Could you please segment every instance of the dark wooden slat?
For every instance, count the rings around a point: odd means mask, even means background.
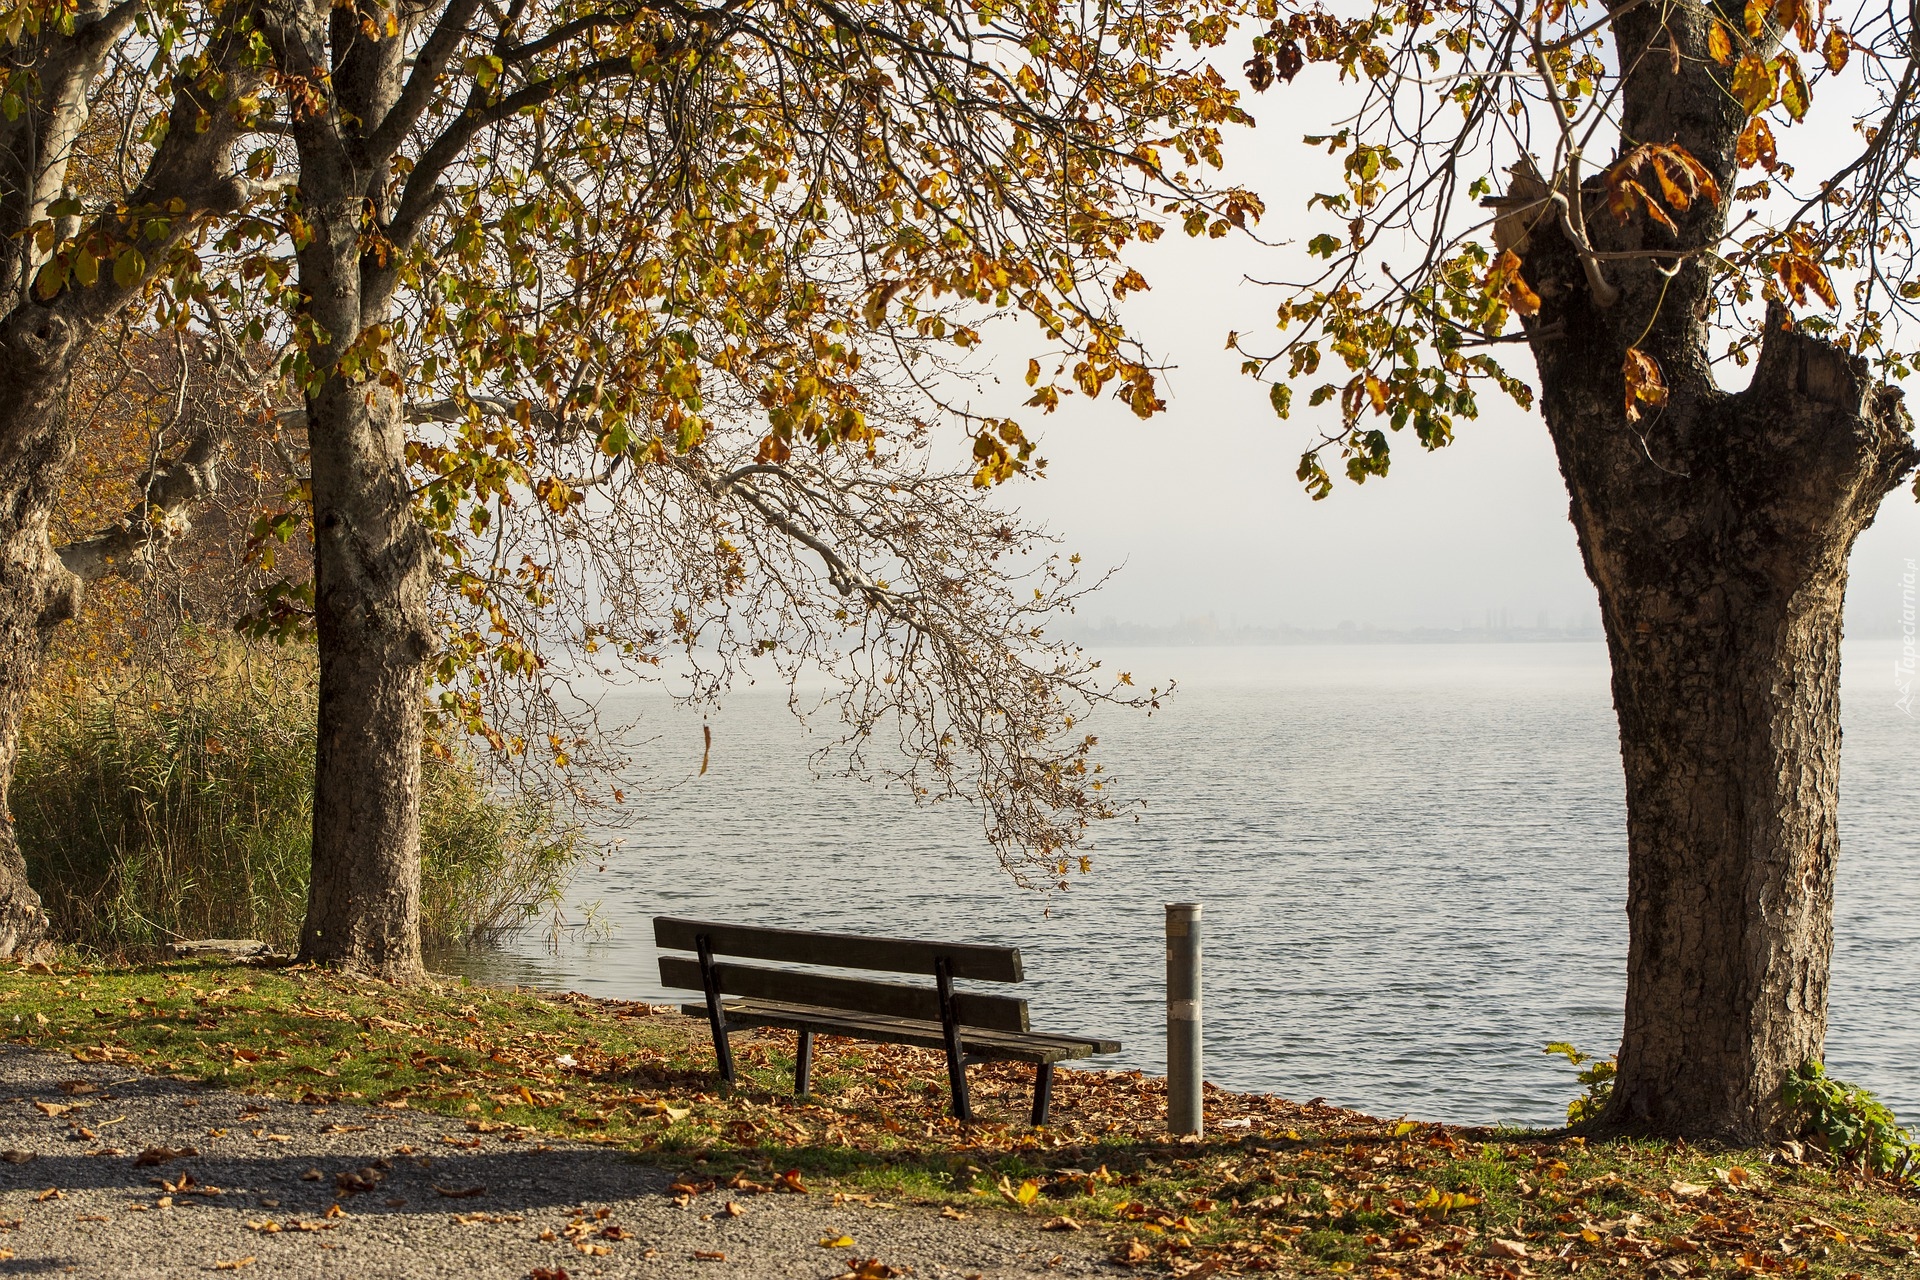
[[[940,1019],[939,997],[935,988],[832,976],[823,974],[716,962],[713,969],[722,994],[925,1020]],[[1027,1001],[1015,997],[962,992],[955,994],[959,1019],[965,1025],[1011,1031],[1029,1030]],[[700,964],[683,956],[659,956],[661,982],[668,987],[702,989]]]
[[[729,1027],[771,1026],[938,1049],[944,1047],[944,1030],[939,1022],[907,1019],[758,1000],[738,1000],[724,1005]],[[1007,1060],[1034,1063],[1058,1062],[1120,1051],[1118,1041],[1027,1032],[1021,1033],[962,1026],[959,1037],[968,1056],[984,1060]],[[705,1005],[687,1004],[683,1010],[693,1016],[705,1016]]]
[[[713,954],[782,962],[812,964],[933,976],[935,959],[947,958],[953,979],[1017,982],[1023,977],[1019,948],[734,925],[663,916],[654,918],[655,942],[662,950],[695,951],[697,935],[706,934]]]

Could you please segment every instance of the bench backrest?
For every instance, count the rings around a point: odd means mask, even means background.
[[[721,956],[934,977],[937,961],[945,960],[950,978],[1017,983],[1024,977],[1018,948],[734,925],[669,917],[654,918],[655,943],[663,951],[697,951],[704,936],[721,994],[937,1022],[941,1016],[937,988],[869,980],[807,971],[719,962]],[[962,1025],[1001,1030],[1028,1031],[1028,1002],[1017,997],[955,992],[956,1015]],[[694,957],[661,955],[660,974],[665,987],[704,990],[699,961]]]

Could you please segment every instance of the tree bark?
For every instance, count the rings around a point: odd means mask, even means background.
[[[435,648],[428,608],[429,546],[413,514],[406,465],[404,408],[389,389],[357,375],[341,358],[380,317],[363,314],[360,237],[364,196],[331,181],[328,165],[303,169],[303,194],[316,195],[333,186],[333,199],[310,203],[315,235],[299,257],[312,315],[330,339],[311,353],[325,374],[306,400],[316,533],[315,598],[319,656],[319,728],[309,906],[302,931],[301,958],[407,984],[425,980],[420,939],[420,782],[425,664]]]
[[[22,715],[37,675],[48,631],[77,610],[81,582],[65,568],[48,539],[48,523],[73,450],[66,423],[66,382],[76,343],[70,326],[51,312],[31,307],[14,312],[0,327],[0,960],[43,958],[50,948],[50,923],[38,895],[29,885],[8,802],[17,758]]]
[[[1618,388],[1606,388],[1614,422],[1560,377],[1546,404],[1587,569],[1598,590],[1610,655],[1627,790],[1630,942],[1626,1019],[1616,1083],[1601,1129],[1758,1142],[1775,1129],[1780,1084],[1791,1069],[1821,1056],[1825,1032],[1837,834],[1840,645],[1848,553],[1880,503],[1916,462],[1898,391],[1869,383],[1864,363],[1787,327],[1776,310],[1753,383],[1745,392],[1677,397],[1646,437],[1619,420]]]
[[[1672,232],[1641,215],[1618,222],[1593,182],[1582,193],[1597,251],[1647,255],[1599,259],[1618,298],[1596,300],[1592,270],[1560,224],[1544,219],[1527,229],[1520,250],[1543,307],[1526,325],[1541,379],[1543,412],[1557,452],[1586,569],[1598,592],[1612,666],[1627,794],[1629,969],[1624,1033],[1612,1097],[1597,1130],[1757,1142],[1777,1132],[1783,1077],[1823,1051],[1838,839],[1839,665],[1848,553],[1882,501],[1920,461],[1898,390],[1871,381],[1866,362],[1795,329],[1783,305],[1769,308],[1751,385],[1735,393],[1718,387],[1709,358],[1710,266],[1694,247],[1719,243],[1727,203],[1700,200]],[[1614,24],[1630,74],[1623,96],[1627,138],[1683,146],[1730,192],[1735,178],[1733,145],[1745,118],[1705,51],[1707,14],[1633,9]],[[1623,362],[1634,348],[1658,362],[1668,401],[1629,412]],[[1632,52],[1671,39],[1691,53],[1684,61]]]

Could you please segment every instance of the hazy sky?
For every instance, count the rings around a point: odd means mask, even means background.
[[[1222,622],[1330,626],[1344,620],[1388,626],[1480,624],[1488,610],[1507,610],[1514,624],[1598,620],[1594,594],[1579,563],[1564,490],[1542,422],[1486,389],[1480,420],[1458,424],[1456,444],[1429,455],[1408,434],[1396,438],[1393,472],[1359,487],[1337,480],[1333,496],[1315,504],[1292,477],[1315,410],[1300,408],[1288,423],[1274,418],[1263,387],[1242,376],[1224,344],[1228,330],[1270,334],[1278,292],[1246,280],[1284,276],[1299,265],[1298,247],[1262,248],[1239,238],[1190,242],[1176,233],[1136,258],[1154,288],[1127,303],[1127,321],[1176,368],[1164,387],[1169,411],[1144,424],[1111,399],[1092,406],[1076,395],[1050,418],[1021,417],[1042,435],[1048,478],[1010,486],[1006,496],[1043,520],[1094,565],[1125,564],[1117,578],[1082,611],[1082,618],[1161,623],[1211,613]],[[1311,191],[1336,189],[1326,161],[1297,142],[1314,121],[1302,117],[1234,139],[1232,174],[1267,197],[1266,236],[1283,241],[1310,225],[1297,211]],[[1854,554],[1849,633],[1894,634],[1904,560],[1920,557],[1920,507],[1907,487],[1892,494]],[[1273,91],[1250,105],[1272,120],[1283,106],[1326,101],[1326,89],[1302,78],[1295,90],[1309,96],[1284,105]],[[1509,366],[1533,382],[1531,362],[1518,347]]]

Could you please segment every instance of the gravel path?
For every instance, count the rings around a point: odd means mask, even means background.
[[[1092,1233],[1048,1233],[992,1213],[953,1221],[924,1208],[840,1202],[821,1190],[807,1195],[712,1192],[675,1204],[670,1173],[601,1148],[472,1133],[458,1120],[379,1108],[298,1106],[26,1049],[0,1049],[0,1275],[199,1277],[216,1272],[295,1277],[456,1277],[473,1280],[608,1276],[827,1279],[870,1257],[917,1280],[1108,1275],[1123,1273],[1101,1259],[1102,1241]],[[822,1247],[845,1235],[852,1246]]]

